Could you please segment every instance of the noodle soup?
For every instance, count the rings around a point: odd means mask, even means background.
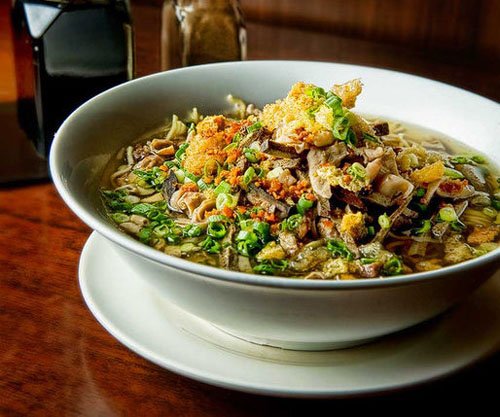
[[[500,199],[498,177],[484,157],[443,136],[418,127],[358,115],[352,111],[362,83],[354,80],[326,91],[315,85],[296,83],[285,98],[260,109],[229,96],[233,109],[228,114],[203,116],[195,109],[182,121],[175,114],[170,123],[154,134],[120,150],[103,179],[102,197],[109,217],[123,231],[160,251],[196,262],[244,272],[312,279],[341,280],[390,276],[432,270],[474,258],[498,247]]]

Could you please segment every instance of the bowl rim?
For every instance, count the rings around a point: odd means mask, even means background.
[[[252,60],[207,64],[159,72],[131,80],[102,92],[81,105],[69,115],[55,133],[49,157],[49,166],[52,179],[57,190],[65,203],[85,224],[105,237],[134,255],[138,255],[148,261],[188,273],[227,282],[256,286],[311,290],[363,289],[407,285],[412,283],[437,279],[443,276],[471,270],[494,262],[500,258],[500,248],[479,257],[435,270],[387,277],[363,278],[352,280],[309,280],[297,278],[251,274],[201,264],[163,253],[148,246],[119,231],[116,227],[92,214],[79,204],[59,175],[62,167],[59,154],[63,136],[68,136],[66,132],[72,121],[101,98],[134,84],[157,78],[162,78],[172,73],[187,72],[201,72],[215,68],[231,66],[286,65],[302,64],[323,65],[330,68],[335,67],[370,70],[395,76],[403,76],[435,85],[441,88],[456,90],[461,94],[468,95],[485,102],[489,106],[496,106],[500,112],[500,104],[490,99],[464,89],[431,79],[403,72],[374,67],[350,64],[299,60]]]

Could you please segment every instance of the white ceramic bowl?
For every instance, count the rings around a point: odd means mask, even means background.
[[[397,277],[348,281],[311,281],[246,274],[205,266],[167,255],[146,246],[119,231],[106,219],[97,192],[103,168],[115,152],[141,135],[165,122],[172,113],[183,114],[195,105],[204,114],[214,114],[227,107],[225,96],[229,93],[261,106],[285,95],[293,83],[300,80],[326,87],[355,78],[361,78],[365,86],[355,109],[359,112],[405,121],[444,133],[481,151],[499,165],[500,107],[497,103],[460,89],[418,77],[385,70],[349,65],[286,61],[250,61],[199,66],[156,74],[126,83],[101,94],[84,104],[67,119],[56,134],[50,157],[50,164],[54,183],[65,202],[84,222],[114,243],[124,262],[136,270],[167,299],[182,308],[232,334],[259,343],[293,349],[316,350],[344,347],[360,343],[413,325],[439,314],[463,298],[491,276],[498,267],[499,250],[476,259],[435,271]]]

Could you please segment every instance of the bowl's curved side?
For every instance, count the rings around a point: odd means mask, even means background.
[[[312,290],[308,291],[286,288],[272,288],[211,279],[204,276],[183,271],[151,261],[113,244],[115,253],[152,287],[159,296],[192,314],[235,336],[256,343],[297,350],[325,350],[348,347],[406,328],[431,318],[447,309],[465,297],[493,274],[496,268],[494,263],[478,269],[472,274],[464,272],[456,274],[445,273],[440,280],[424,280],[401,286],[342,289]]]
[[[228,92],[260,106],[285,95],[291,84],[300,80],[328,87],[333,81],[342,82],[352,78],[361,78],[366,86],[357,106],[358,111],[406,121],[442,132],[474,147],[493,158],[499,165],[500,105],[471,93],[444,84],[405,74],[379,69],[339,64],[286,61],[250,61],[200,66],[160,73],[122,84],[95,97],[80,107],[65,121],[56,134],[50,156],[51,173],[57,189],[70,208],[88,225],[119,245],[146,258],[182,270],[212,277],[218,280],[276,287],[321,288],[388,286],[404,281],[410,282],[441,277],[440,271],[376,280],[337,281],[323,282],[264,277],[224,270],[197,264],[156,251],[121,233],[108,220],[99,208],[98,189],[105,165],[119,149],[151,129],[160,125],[173,113],[182,115],[195,104],[206,114],[214,113],[225,107],[224,97]],[[500,258],[500,250],[464,264],[463,269],[471,270]],[[461,273],[462,265],[447,268],[453,272]]]

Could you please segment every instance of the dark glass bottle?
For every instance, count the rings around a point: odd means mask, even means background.
[[[109,88],[133,78],[133,43],[130,14],[126,0],[15,0],[12,12],[12,20],[14,36],[18,98],[18,112],[20,125],[34,142],[37,150],[40,154],[47,156],[53,136],[66,117],[84,101]]]

